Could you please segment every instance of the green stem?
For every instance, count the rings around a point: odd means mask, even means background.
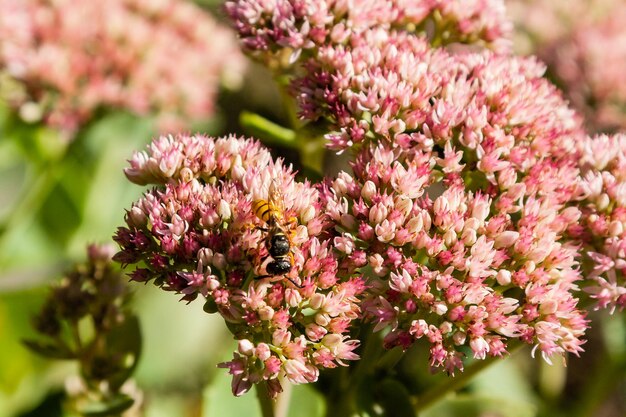
[[[290,382],[283,378],[281,380],[281,384],[283,388],[283,392],[278,395],[275,406],[275,417],[287,417],[288,415],[291,396],[293,390],[293,386]]]
[[[592,376],[586,379],[587,382],[584,389],[582,390],[585,394],[573,413],[573,417],[590,417],[598,415],[598,408],[604,403],[606,398],[613,393],[623,377],[623,373],[626,368],[626,360],[622,359],[620,362],[612,361],[606,354],[598,361],[599,365]]]
[[[257,114],[246,111],[242,111],[240,115],[240,124],[249,134],[258,138],[268,145],[273,145],[296,149],[298,149],[298,145],[297,136],[295,131],[284,127],[273,122]]]
[[[354,371],[350,377],[350,382],[349,386],[353,388],[357,387],[367,375],[369,373],[375,372],[373,364],[377,364],[384,350],[382,339],[379,333],[373,333],[370,326],[365,329],[369,331],[369,335],[365,342],[362,357],[358,362]]]
[[[415,408],[416,414],[429,407],[441,399],[449,393],[462,388],[476,375],[489,366],[502,360],[500,357],[488,357],[487,359],[476,361],[466,368],[462,373],[455,377],[445,380],[423,394],[419,396],[417,404]],[[512,354],[521,348],[523,344],[519,342],[510,345],[509,352]]]
[[[274,401],[270,398],[266,383],[261,383],[255,384],[255,387],[261,410],[262,416],[265,417],[276,417],[274,407],[275,406]]]
[[[370,325],[361,332],[368,335],[362,344],[363,348],[360,359],[355,366],[352,373],[349,368],[343,368],[338,371],[334,380],[333,386],[326,398],[326,417],[341,416],[349,417],[357,414],[357,403],[358,391],[368,376],[376,372],[377,368],[373,365],[379,363],[380,357],[384,350],[382,340],[379,333],[372,333]]]
[[[293,130],[299,130],[302,126],[302,122],[298,116],[297,107],[294,100],[291,96],[288,91],[290,79],[286,77],[280,78],[277,81],[279,85],[280,93],[283,104],[288,116],[289,122]]]

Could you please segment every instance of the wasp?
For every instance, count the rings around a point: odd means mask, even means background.
[[[276,181],[272,181],[269,187],[267,200],[255,200],[252,207],[255,214],[259,219],[266,223],[266,228],[258,227],[267,233],[265,240],[268,252],[272,259],[266,266],[267,275],[259,276],[258,279],[288,274],[293,266],[292,248],[290,240],[286,233],[284,213],[284,204],[283,195],[278,186]],[[290,282],[299,287],[298,285],[288,278]]]

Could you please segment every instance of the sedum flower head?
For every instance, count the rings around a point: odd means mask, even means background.
[[[453,184],[442,191],[436,166],[429,155],[419,152],[413,154],[379,145],[361,151],[353,168],[353,174],[343,173],[327,187],[325,194],[327,211],[341,232],[334,239],[335,246],[341,253],[340,266],[352,271],[367,271],[369,291],[363,305],[365,316],[374,322],[376,331],[387,327],[386,346],[407,348],[419,339],[427,340],[430,345],[430,362],[433,367],[443,366],[451,374],[457,368],[462,369],[463,347],[468,346],[475,358],[504,355],[511,340],[518,339],[533,346],[548,360],[552,356],[580,352],[587,323],[572,293],[577,290],[576,281],[581,278],[576,261],[576,247],[561,240],[566,227],[579,217],[576,210],[567,209],[553,196],[543,196],[536,192],[526,197],[519,196],[514,207],[502,209],[505,193],[491,195],[483,191],[468,191],[461,183]]]
[[[591,284],[584,289],[590,293],[591,297],[597,300],[596,309],[607,308],[612,314],[616,309],[623,310],[626,305],[626,245],[626,135],[619,134],[612,136],[603,135],[589,138],[584,142],[581,160],[581,208],[583,215],[581,225],[572,228],[573,235],[579,237],[584,245],[584,258],[583,267]]]
[[[358,296],[364,289],[362,280],[358,276],[341,279],[331,241],[327,239],[328,219],[322,209],[319,191],[309,183],[296,181],[294,172],[279,161],[272,161],[267,150],[252,140],[233,137],[215,138],[179,135],[155,140],[146,152],[135,154],[126,173],[130,180],[140,184],[158,184],[128,210],[125,227],[120,228],[114,239],[122,246],[115,259],[125,264],[139,264],[130,277],[137,281],[152,281],[166,290],[183,294],[183,299],[191,301],[201,296],[206,300],[205,311],[221,313],[240,345],[232,361],[223,364],[233,376],[233,392],[237,395],[244,393],[255,383],[266,381],[273,395],[281,390],[278,378],[284,376],[294,384],[316,381],[320,369],[334,367],[359,357],[353,352],[359,343],[348,336],[349,325],[360,315]],[[279,213],[285,221],[280,228],[290,240],[292,269],[284,275],[268,276],[267,265],[272,260],[268,248],[268,235],[273,229],[253,211],[253,201],[268,200],[272,187],[281,191],[284,209]]]
[[[575,181],[578,176],[576,143],[584,137],[580,120],[567,105],[558,90],[542,78],[544,67],[534,59],[517,58],[484,53],[454,55],[440,49],[430,49],[426,41],[412,36],[373,31],[353,41],[352,45],[322,48],[318,59],[307,62],[307,74],[295,82],[294,87],[301,105],[303,117],[313,120],[326,120],[335,132],[328,135],[331,148],[339,150],[368,148],[372,144],[382,143],[386,147],[409,153],[423,152],[428,163],[435,164],[439,175],[448,184],[460,184],[471,191],[480,189],[493,196],[499,195],[499,210],[517,210],[516,202],[521,196],[548,195],[559,204],[571,199],[576,190]]]
[[[316,56],[315,50],[327,44],[342,44],[352,37],[372,28],[395,29],[415,33],[430,33],[433,43],[440,45],[458,43],[487,45],[501,53],[509,50],[508,36],[511,29],[510,23],[505,17],[504,3],[500,0],[436,0],[382,0],[247,0],[226,2],[226,9],[247,50],[268,63],[288,59],[287,65],[294,62],[302,52],[308,51],[307,56]]]
[[[535,60],[495,55],[489,52],[457,54],[430,48],[426,40],[404,34],[373,30],[351,39],[350,45],[322,47],[318,59],[307,62],[307,74],[294,84],[305,118],[327,121],[336,132],[328,135],[333,149],[354,151],[353,174],[344,173],[326,187],[325,198],[328,212],[338,228],[334,246],[345,253],[340,265],[356,272],[371,271],[364,311],[378,329],[389,328],[386,345],[408,347],[418,339],[429,340],[432,366],[443,366],[449,373],[462,366],[463,346],[469,346],[475,358],[502,355],[513,338],[533,345],[548,361],[551,356],[580,352],[587,323],[573,295],[582,276],[578,269],[576,246],[565,239],[566,230],[581,217],[578,210],[568,204],[578,193],[577,143],[583,136],[579,120],[556,89],[542,78],[544,67]]]
[[[139,115],[154,114],[161,130],[180,129],[188,122],[210,117],[214,112],[214,105],[220,78],[232,82],[243,69],[243,61],[230,32],[218,25],[212,17],[193,4],[178,0],[151,1],[147,0],[81,1],[5,0],[0,5],[0,72],[22,85],[22,93],[8,98],[22,115],[31,121],[40,115],[46,123],[72,133],[101,107],[123,108]]]

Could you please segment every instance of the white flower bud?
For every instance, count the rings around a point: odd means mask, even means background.
[[[447,313],[448,309],[448,307],[443,303],[435,303],[432,308],[432,311],[436,314],[440,316],[441,316]]]
[[[274,309],[269,306],[265,306],[261,308],[258,311],[259,318],[263,321],[268,321],[272,319],[274,315]]]
[[[324,300],[325,302],[325,297],[324,295],[319,293],[314,293],[316,294],[313,294],[309,301],[310,307],[316,310],[318,310],[322,307]]]
[[[374,183],[369,180],[365,182],[361,191],[361,195],[365,200],[370,201],[375,194],[376,192],[376,187]]]
[[[221,199],[218,206],[218,213],[220,217],[224,220],[229,219],[231,216],[231,209],[229,204],[225,200]]]
[[[312,206],[308,206],[301,215],[300,219],[303,224],[309,223],[308,222],[314,218],[315,214],[315,208]]]
[[[513,245],[519,238],[519,233],[515,231],[504,231],[498,235],[495,239],[494,247],[499,248],[507,248]]]
[[[319,313],[315,315],[315,323],[321,326],[325,327],[329,324],[331,319],[330,318],[327,314],[323,314]]]
[[[250,341],[247,339],[242,339],[238,341],[238,352],[243,355],[247,356],[251,356],[253,354],[254,350],[254,344]]]
[[[499,285],[506,286],[510,284],[511,282],[511,272],[508,270],[500,269],[502,270],[499,270],[496,276],[496,281],[497,281]]]

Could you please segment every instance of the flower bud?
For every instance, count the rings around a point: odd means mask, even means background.
[[[139,207],[133,206],[127,215],[127,220],[130,225],[139,228],[143,228],[147,223],[147,217],[145,213]]]
[[[313,341],[315,341],[319,340],[327,334],[328,330],[325,328],[314,323],[310,323],[312,324],[307,325],[305,329],[305,334],[306,332],[307,337]]]
[[[620,221],[616,220],[613,220],[609,225],[609,235],[615,237],[621,236],[624,230],[623,225]]]
[[[314,293],[310,299],[309,303],[311,308],[317,310],[318,310],[322,307],[324,300],[325,302],[325,297],[324,295],[319,293]]]
[[[283,329],[278,329],[273,332],[272,337],[272,344],[276,346],[284,346],[288,344],[290,340],[290,334],[287,330]]]
[[[510,284],[511,282],[511,275],[512,277],[511,271],[502,269],[503,270],[499,270],[496,276],[496,281],[497,281],[499,285],[506,286]]]
[[[453,334],[452,338],[455,345],[459,346],[464,344],[466,340],[466,334],[460,331],[458,331]]]
[[[394,205],[396,209],[402,213],[405,217],[409,215],[413,207],[413,202],[411,199],[404,195],[400,195],[395,198]]]
[[[247,339],[242,339],[238,341],[238,352],[246,356],[250,356],[253,354],[254,350],[254,344],[250,341]]]
[[[365,182],[361,191],[361,195],[365,200],[370,201],[371,201],[372,197],[376,194],[376,188],[375,184],[371,181],[369,180]]]
[[[179,174],[181,182],[186,183],[191,182],[194,178],[194,174],[192,170],[188,167],[184,167],[180,170]]]
[[[261,360],[263,361],[267,360],[271,356],[271,352],[269,346],[265,343],[259,343],[255,350],[255,356]]]
[[[219,203],[217,212],[222,219],[223,220],[230,219],[231,215],[231,209],[229,204],[225,200],[221,199]]]
[[[324,336],[322,340],[322,344],[332,349],[333,348],[338,346],[342,341],[342,337],[340,334],[332,333],[333,334],[328,334]]]
[[[439,302],[440,303],[435,303],[432,307],[432,311],[436,314],[440,316],[442,316],[448,311],[448,307],[443,303]]]
[[[316,211],[314,207],[313,206],[309,206],[303,211],[305,212],[301,213],[300,219],[303,224],[307,223],[314,218]]]
[[[323,314],[319,313],[315,315],[315,323],[321,326],[327,327],[330,322],[331,319],[330,318],[327,314]]]
[[[445,335],[451,332],[453,327],[451,323],[448,321],[444,321],[439,327],[439,329],[443,335]]]
[[[414,234],[419,232],[423,230],[424,223],[421,215],[417,215],[409,220],[406,225],[406,229],[411,233]]]
[[[220,270],[224,270],[226,267],[227,263],[226,259],[224,255],[220,253],[215,253],[213,257],[213,266]]]
[[[287,303],[290,307],[295,307],[299,306],[302,301],[302,297],[299,291],[295,290],[291,288],[287,288],[285,291],[285,299]]]
[[[369,215],[369,220],[371,224],[379,224],[383,222],[386,218],[388,214],[388,210],[387,210],[386,206],[380,203],[376,203],[370,210]]]
[[[342,214],[340,218],[340,221],[341,225],[345,227],[346,229],[351,230],[355,228],[356,226],[356,221],[355,217],[349,214]]]
[[[515,231],[504,231],[498,235],[495,239],[494,246],[497,248],[507,248],[513,245],[517,241],[519,237],[519,233]]]
[[[258,310],[258,314],[260,319],[264,321],[268,321],[272,319],[274,315],[274,309],[273,309],[269,306],[264,306]]]

